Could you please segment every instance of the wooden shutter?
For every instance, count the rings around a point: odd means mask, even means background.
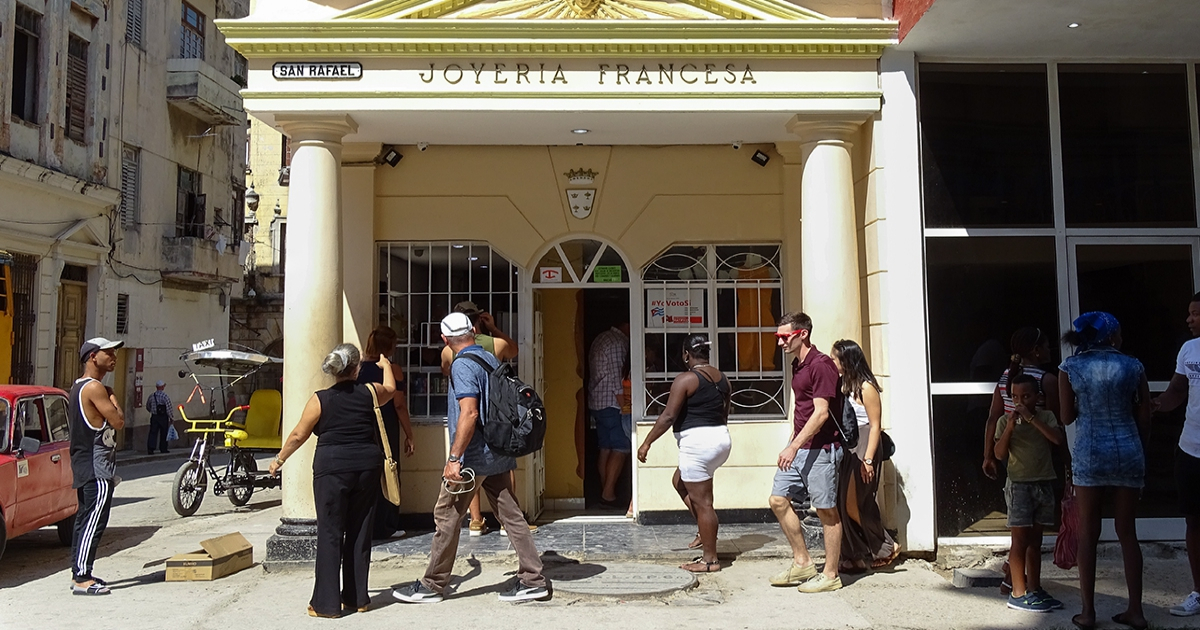
[[[117,334],[128,334],[128,318],[129,298],[128,294],[120,293],[117,297],[116,330]]]
[[[143,0],[127,0],[126,42],[139,47],[143,47]]]
[[[68,137],[82,143],[85,139],[88,65],[88,43],[82,39],[70,35],[68,49],[67,88],[66,97],[67,112],[66,119]]]
[[[128,228],[134,228],[138,221],[138,205],[140,184],[139,177],[139,151],[134,147],[126,145],[123,149],[122,154],[121,189],[122,197],[120,209],[120,216],[123,227]]]

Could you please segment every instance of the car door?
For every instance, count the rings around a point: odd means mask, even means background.
[[[51,443],[42,447],[43,450],[52,449],[50,460],[58,469],[58,485],[55,491],[54,511],[58,518],[65,518],[75,513],[77,502],[77,494],[73,487],[73,475],[70,460],[70,438],[67,400],[65,396],[48,394],[41,401],[46,420]]]
[[[57,498],[56,493],[59,486],[62,454],[50,448],[49,435],[42,405],[42,395],[17,399],[17,425],[22,428],[16,434],[17,441],[14,446],[20,447],[21,438],[32,438],[39,441],[38,452],[19,452],[17,463],[17,522],[10,536],[16,536],[40,527],[53,515]]]

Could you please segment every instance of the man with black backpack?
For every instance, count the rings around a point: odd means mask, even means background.
[[[441,321],[442,338],[458,357],[451,364],[447,417],[451,447],[434,513],[436,531],[431,545],[430,560],[426,573],[421,579],[392,591],[395,598],[406,603],[434,603],[442,601],[444,592],[449,583],[461,532],[461,525],[473,494],[475,479],[482,479],[481,484],[497,517],[507,530],[519,563],[517,578],[510,587],[498,595],[500,600],[512,602],[545,599],[550,596],[541,561],[526,520],[516,501],[509,472],[517,467],[515,457],[497,452],[485,439],[483,427],[494,420],[497,424],[507,419],[489,418],[489,400],[501,394],[492,392],[493,372],[499,372],[500,363],[477,343],[470,320],[464,313],[451,313]],[[538,417],[542,433],[529,442],[539,448],[544,434],[544,417]],[[539,414],[541,401],[536,401]]]

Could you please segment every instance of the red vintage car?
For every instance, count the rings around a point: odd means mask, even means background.
[[[60,542],[67,547],[71,544],[77,501],[71,466],[67,393],[57,388],[36,386],[0,385],[0,517],[0,557],[10,539],[45,526],[56,525]]]

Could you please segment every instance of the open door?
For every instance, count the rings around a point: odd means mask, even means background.
[[[527,473],[529,481],[527,483],[528,492],[525,507],[526,516],[531,522],[539,516],[544,506],[545,484],[545,445],[529,456]],[[532,340],[533,362],[533,386],[540,396],[544,398],[546,393],[543,361],[544,355],[543,320],[540,296],[535,292],[533,298],[533,323]]]

